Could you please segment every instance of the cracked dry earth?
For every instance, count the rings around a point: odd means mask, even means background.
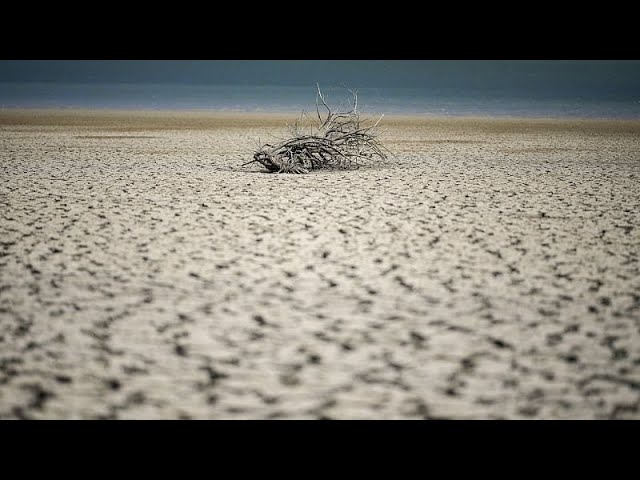
[[[397,155],[391,162],[353,171],[325,171],[302,175],[264,174],[258,166],[238,167],[249,158],[253,138],[281,132],[282,119],[273,117],[194,114],[1,111],[0,124],[0,419],[240,419],[361,419],[574,419],[640,418],[640,122],[387,118],[385,142]]]

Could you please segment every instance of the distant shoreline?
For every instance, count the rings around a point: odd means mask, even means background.
[[[54,82],[12,83],[0,82],[0,108],[81,110],[85,109],[139,111],[217,112],[251,114],[298,114],[303,110],[315,112],[316,82],[307,86],[195,85],[156,83],[59,83]],[[462,88],[453,84],[419,88],[407,87],[357,87],[359,108],[364,113],[376,114],[376,112],[403,116],[432,117],[558,118],[613,119],[640,119],[640,92],[627,88],[610,87],[603,90],[529,88],[528,83],[518,86],[498,82],[489,84],[482,88]],[[322,87],[331,106],[337,109],[351,101],[346,88],[327,85]]]
[[[289,110],[277,111],[251,111],[200,109],[100,108],[33,107],[0,107],[0,126],[20,124],[37,125],[48,125],[52,124],[86,126],[85,121],[91,119],[93,126],[106,121],[105,126],[119,120],[129,123],[147,123],[154,120],[169,125],[177,122],[182,129],[190,126],[197,128],[208,120],[216,121],[233,120],[246,121],[254,120],[271,122],[298,118],[302,112]],[[399,123],[412,122],[463,122],[467,121],[553,123],[561,124],[572,123],[583,123],[587,124],[610,123],[640,125],[640,118],[557,116],[530,116],[499,114],[471,115],[455,114],[407,113],[394,113],[368,112],[367,116],[375,117],[384,114],[384,122]]]

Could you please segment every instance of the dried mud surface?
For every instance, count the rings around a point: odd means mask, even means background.
[[[640,122],[409,118],[386,118],[385,144],[397,155],[391,162],[351,171],[325,171],[302,175],[266,174],[257,165],[241,168],[256,138],[280,133],[281,118],[267,116],[114,112],[0,111],[0,419],[212,418],[407,419],[451,418],[568,419],[640,418]]]

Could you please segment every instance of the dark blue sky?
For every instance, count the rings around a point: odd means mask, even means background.
[[[295,60],[155,61],[101,61],[87,60],[9,61],[3,59],[0,63],[0,82],[145,83],[209,85],[224,84],[249,85],[314,85],[317,81],[322,85],[345,85],[356,88],[373,87],[412,87],[487,92],[511,90],[533,93],[610,96],[640,97],[640,61],[468,61],[344,60]]]

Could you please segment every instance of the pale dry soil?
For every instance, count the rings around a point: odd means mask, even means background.
[[[9,419],[240,419],[431,419],[573,419],[640,418],[640,122],[425,118],[384,118],[384,142],[396,155],[387,162],[349,171],[324,171],[303,175],[267,174],[256,164],[244,167],[258,136],[264,141],[283,132],[283,118],[227,114],[0,110],[0,418]]]

